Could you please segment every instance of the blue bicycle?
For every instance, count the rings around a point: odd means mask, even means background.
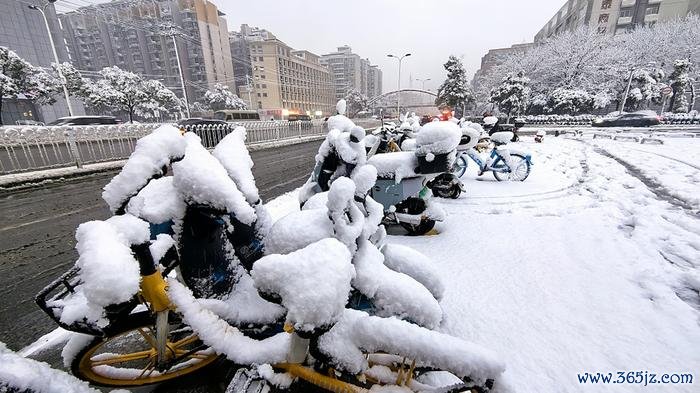
[[[492,172],[495,178],[499,181],[524,181],[529,176],[532,164],[531,155],[526,153],[509,151],[510,158],[507,161],[502,154],[506,149],[501,146],[505,145],[504,140],[508,140],[507,135],[502,138],[498,133],[491,136],[491,140],[495,143],[491,151],[489,160],[484,160],[475,147],[458,152],[458,156],[452,173],[460,179],[466,171],[468,164],[465,155],[477,164],[479,168],[480,175],[488,171]],[[508,132],[503,132],[503,134],[511,134]]]

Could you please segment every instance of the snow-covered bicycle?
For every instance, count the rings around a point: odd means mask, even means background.
[[[126,165],[105,189],[103,197],[116,215],[108,220],[83,223],[77,232],[79,259],[74,267],[37,296],[37,303],[63,328],[83,334],[71,337],[62,354],[76,376],[98,385],[124,387],[160,383],[197,371],[223,356],[245,367],[230,385],[233,393],[272,390],[308,391],[309,385],[325,391],[362,392],[379,385],[402,386],[411,391],[455,392],[488,390],[505,367],[487,349],[432,330],[443,317],[436,299],[442,293],[419,253],[403,247],[385,244],[380,206],[365,194],[374,185],[371,167],[366,166],[352,179],[337,179],[323,204],[320,195],[300,215],[299,226],[280,219],[272,229],[250,171],[252,163],[244,144],[245,131],[237,128],[209,154],[196,136],[167,126],[140,140]],[[171,163],[173,176],[163,177],[167,165]],[[354,308],[355,299],[365,300]]]
[[[530,173],[532,164],[532,158],[530,154],[526,152],[505,146],[513,137],[513,132],[498,132],[490,136],[490,142],[493,142],[490,153],[485,157],[474,147],[459,152],[453,172],[456,177],[462,177],[466,171],[468,164],[468,159],[470,159],[478,166],[480,175],[490,170],[498,181],[522,181],[526,180]],[[489,145],[489,139],[483,137],[479,144],[485,145]]]

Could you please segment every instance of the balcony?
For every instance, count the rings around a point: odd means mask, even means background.
[[[636,0],[622,0],[620,7],[622,7],[621,8],[634,6],[636,4]]]
[[[626,17],[619,17],[617,23],[617,25],[626,25],[632,23],[632,17],[630,16]]]
[[[646,14],[644,20],[645,24],[658,22],[656,21],[658,21],[659,14],[648,14],[647,16]]]
[[[648,0],[648,3],[649,5],[658,4],[662,2],[662,0]]]

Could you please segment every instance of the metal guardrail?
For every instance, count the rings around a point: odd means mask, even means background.
[[[134,124],[48,127],[44,126],[8,126],[0,127],[0,175],[46,169],[64,167],[125,159],[133,152],[138,139],[150,133],[163,124]],[[193,125],[185,127],[186,131],[191,131],[199,135],[205,147],[212,148],[238,125],[247,129],[247,143],[252,144],[307,137],[326,134],[325,124],[323,120],[307,121],[263,121],[232,123],[224,125]],[[358,126],[368,128],[378,126],[379,122],[371,119],[355,121]]]

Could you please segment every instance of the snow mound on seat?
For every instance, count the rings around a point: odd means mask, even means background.
[[[402,179],[412,177],[418,176],[415,171],[418,166],[418,162],[414,152],[397,152],[393,153],[388,153],[373,155],[367,162],[368,164],[376,168],[379,178],[384,178],[395,179],[396,183],[399,183]]]
[[[172,165],[173,169],[174,185],[182,194],[189,203],[206,205],[235,215],[238,220],[245,224],[252,224],[256,218],[255,210],[248,203],[243,195],[220,162],[202,146],[199,138],[194,134],[188,132],[185,136],[187,143],[185,157]]]
[[[185,323],[190,326],[193,330],[204,343],[214,349],[216,353],[223,354],[230,360],[237,364],[252,364],[279,363],[285,361],[290,343],[290,335],[286,333],[279,333],[272,337],[262,340],[258,340],[247,337],[238,329],[232,326],[211,311],[203,307],[193,296],[191,291],[175,279],[168,278],[168,291],[169,297],[183,317]]]
[[[257,287],[260,291],[279,295],[283,305],[287,310],[287,322],[293,325],[297,330],[310,331],[316,328],[332,325],[342,313],[347,303],[351,288],[350,284],[355,275],[349,250],[337,240],[328,238],[312,244],[302,249],[286,255],[267,255],[256,262],[251,273]]]
[[[300,249],[325,238],[333,237],[333,223],[329,220],[327,209],[325,207],[318,209],[304,210],[290,214],[280,219],[274,223],[268,235],[265,239],[265,252],[268,254],[286,254]]]
[[[250,204],[255,204],[260,199],[257,186],[251,170],[254,164],[245,145],[246,135],[246,128],[238,126],[221,140],[214,149],[212,153],[226,170],[231,178]]]
[[[339,240],[349,248],[353,254],[356,249],[356,240],[362,234],[364,227],[364,217],[354,200],[355,196],[355,184],[350,178],[344,177],[340,177],[332,184],[328,193],[328,199],[327,203],[328,213],[333,225],[334,237]]]
[[[151,178],[162,175],[162,168],[170,163],[173,159],[177,159],[183,156],[185,152],[185,142],[178,129],[170,125],[165,125],[158,128],[148,135],[138,140],[135,149],[122,169],[104,188],[102,196],[113,214],[122,207],[126,201],[144,187]]]
[[[339,321],[325,334],[320,337],[318,343],[320,351],[329,356],[337,362],[336,366],[350,373],[357,374],[368,369],[368,363],[364,353],[370,352],[383,352],[404,356],[410,359],[416,359],[421,363],[416,365],[430,367],[451,372],[462,378],[468,377],[477,383],[483,384],[487,379],[496,379],[505,369],[504,364],[490,351],[475,344],[403,321],[396,319],[371,316],[361,311],[346,309]]]
[[[416,136],[417,154],[422,156],[429,154],[437,155],[449,153],[457,148],[461,138],[462,132],[459,126],[452,122],[445,122],[441,121],[428,123],[424,125]]]
[[[442,310],[438,302],[433,296],[429,290],[416,280],[406,274],[389,269],[384,263],[384,256],[376,247],[367,241],[363,239],[353,260],[356,272],[356,276],[352,283],[353,287],[372,300],[377,311],[377,315],[389,317],[394,316],[411,321],[425,327],[432,328],[437,327],[442,319]]]
[[[384,264],[389,268],[397,272],[407,274],[426,287],[437,300],[442,299],[445,289],[443,282],[435,272],[435,267],[427,256],[409,247],[393,244],[388,244],[381,249],[384,256]]]
[[[51,368],[49,364],[31,359],[25,358],[7,349],[4,343],[0,342],[0,387],[0,391],[6,391],[2,388],[6,383],[11,392],[17,391],[18,392],[53,393],[100,393],[99,390],[91,388],[87,382],[80,380],[65,372]]]
[[[181,220],[184,216],[186,205],[183,200],[181,195],[173,185],[173,177],[164,177],[150,181],[136,196],[130,200],[127,206],[127,212],[145,220],[151,223],[158,224],[166,222],[170,220],[176,221]]]

